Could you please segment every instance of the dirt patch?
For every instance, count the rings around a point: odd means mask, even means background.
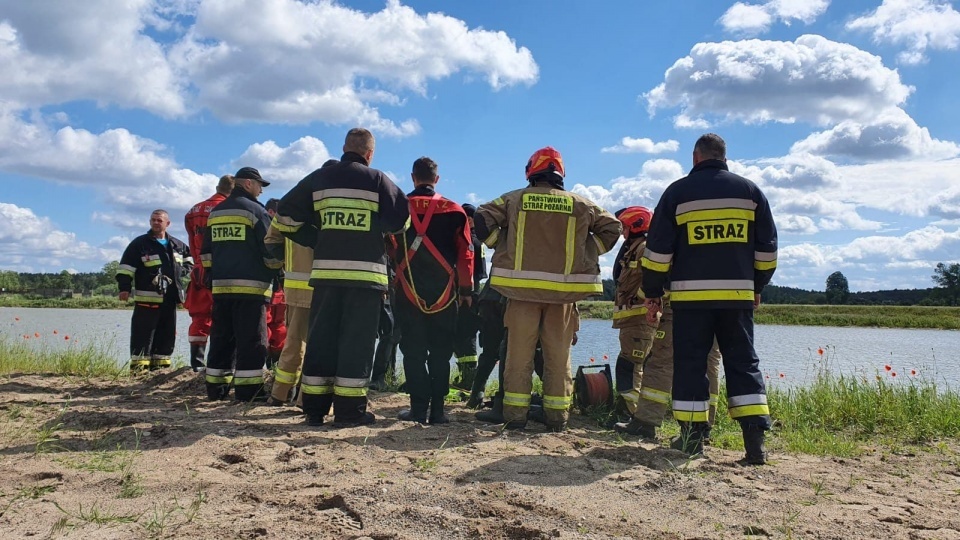
[[[739,453],[708,447],[708,458],[690,461],[663,444],[624,442],[582,417],[574,417],[567,433],[508,432],[473,421],[472,411],[451,406],[449,426],[425,426],[393,420],[407,398],[392,394],[372,394],[372,408],[381,419],[373,426],[308,428],[294,409],[206,402],[202,376],[181,369],[133,382],[87,381],[63,378],[18,376],[0,380],[0,526],[4,538],[183,538],[488,539],[650,538],[657,539],[730,538],[819,538],[960,539],[960,458],[955,440],[900,454],[882,449],[851,460],[774,453],[772,465],[751,469],[738,465]]]

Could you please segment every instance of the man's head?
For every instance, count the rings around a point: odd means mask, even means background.
[[[251,195],[255,198],[259,196],[262,192],[264,187],[269,186],[270,183],[264,180],[261,176],[258,170],[252,167],[243,167],[234,175],[235,181],[235,187],[239,187]]]
[[[364,157],[368,164],[371,163],[375,148],[375,140],[373,135],[369,130],[362,128],[353,128],[347,133],[343,149],[344,153],[350,152],[358,154]]]
[[[424,185],[435,185],[439,180],[437,164],[431,159],[427,157],[420,157],[413,164],[411,176],[415,186]]]
[[[217,193],[224,195],[229,195],[232,191],[234,187],[235,181],[234,177],[228,174],[220,177],[216,190]]]
[[[168,212],[162,209],[157,209],[150,214],[150,229],[153,236],[159,238],[165,237],[165,232],[170,224]]]
[[[275,216],[278,208],[279,203],[279,199],[275,198],[271,198],[266,203],[265,207],[268,213],[271,217]]]
[[[718,135],[713,133],[709,133],[701,136],[696,143],[693,152],[693,161],[695,166],[702,161],[707,160],[717,160],[726,161],[726,146],[725,141]]]

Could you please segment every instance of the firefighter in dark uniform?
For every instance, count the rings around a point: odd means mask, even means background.
[[[130,352],[130,371],[151,370],[170,367],[175,343],[176,327],[176,307],[184,301],[186,286],[183,281],[188,281],[193,264],[189,247],[181,241],[167,234],[166,230],[170,223],[169,216],[165,210],[155,210],[150,217],[150,231],[134,239],[124,251],[116,276],[120,301],[128,301],[132,291],[135,304],[131,327]]]
[[[479,339],[482,352],[478,357],[477,371],[474,378],[470,396],[466,404],[468,408],[478,409],[483,403],[485,390],[488,379],[501,358],[499,354],[505,331],[503,320],[505,301],[502,295],[495,290],[486,282],[483,286],[477,299],[480,326]]]
[[[474,254],[472,304],[468,307],[461,306],[457,319],[454,353],[459,373],[454,386],[465,391],[471,391],[477,374],[478,366],[478,341],[477,336],[481,324],[478,299],[483,280],[487,278],[483,244],[473,231],[473,218],[476,208],[470,204],[464,204],[462,207],[467,216],[471,229],[471,240]]]
[[[214,208],[209,215],[201,256],[206,278],[210,280],[214,302],[208,361],[205,375],[208,398],[212,400],[226,399],[232,382],[237,402],[265,401],[267,397],[263,388],[263,372],[268,348],[266,313],[272,294],[272,283],[283,263],[268,252],[264,240],[270,224],[269,214],[257,198],[268,184],[255,168],[243,167],[235,175],[235,187],[228,198]],[[230,366],[235,356],[235,368]]]
[[[376,391],[383,392],[387,390],[389,386],[388,380],[396,383],[396,370],[397,352],[401,337],[399,325],[395,315],[394,308],[396,304],[396,284],[395,273],[392,264],[388,264],[388,274],[389,280],[388,291],[384,298],[379,317],[378,338],[374,356],[374,360],[369,388]]]
[[[379,323],[379,314],[388,283],[384,234],[395,234],[405,230],[409,217],[408,199],[385,174],[369,166],[375,150],[374,137],[367,129],[356,128],[347,133],[340,162],[312,172],[281,199],[273,226],[296,243],[314,247],[314,260],[310,283],[314,290],[310,323],[301,382],[307,425],[320,426],[332,407],[335,423],[341,426],[371,424],[376,418],[367,409],[367,393]]]
[[[426,156],[414,161],[412,175],[415,189],[408,194],[412,227],[394,239],[395,244],[394,255],[397,277],[396,311],[401,330],[400,346],[411,408],[400,412],[398,419],[422,423],[441,424],[450,422],[444,413],[444,402],[450,387],[450,357],[454,350],[459,306],[463,310],[469,310],[473,300],[473,246],[467,217],[460,205],[436,193],[436,184],[439,180],[436,163]]]
[[[643,290],[649,318],[655,319],[660,310],[665,285],[669,282],[671,303],[674,313],[674,363],[672,405],[674,416],[681,426],[681,436],[672,446],[689,454],[701,454],[708,427],[710,394],[707,376],[707,358],[715,336],[722,354],[727,384],[728,408],[731,417],[740,422],[746,451],[745,463],[765,464],[764,436],[771,424],[763,380],[753,342],[753,310],[760,304],[760,294],[775,272],[777,256],[777,232],[767,199],[754,182],[727,171],[725,142],[716,134],[706,134],[698,139],[693,152],[693,168],[687,176],[671,184],[664,192],[654,213],[643,258]]]

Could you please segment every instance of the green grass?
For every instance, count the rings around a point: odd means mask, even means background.
[[[124,364],[118,363],[112,352],[95,344],[69,347],[63,350],[53,350],[33,347],[14,338],[0,336],[0,375],[15,373],[41,373],[85,377],[98,377],[117,378],[128,375],[129,371]]]
[[[46,298],[15,294],[0,295],[0,307],[49,308],[92,309],[133,309],[133,302],[121,302],[116,296],[91,296],[79,298]]]
[[[783,305],[764,304],[755,313],[755,323],[763,324],[822,326],[844,326],[898,328],[947,329],[954,330],[960,329],[960,307],[912,306]],[[585,301],[577,303],[583,318],[612,319],[613,303],[608,301]]]

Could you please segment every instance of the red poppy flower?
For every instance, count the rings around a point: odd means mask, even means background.
[[[608,355],[604,354],[606,355],[603,355],[603,359],[606,360],[608,360]]]
[[[595,362],[595,358],[592,357],[588,360],[592,363]]]
[[[70,336],[69,335],[65,335],[64,338],[65,340],[69,340],[70,338]]]
[[[19,317],[15,317],[15,321],[20,321],[20,318]]]
[[[53,334],[56,335],[58,334],[58,330],[53,330]]]
[[[783,379],[784,377],[785,379],[785,374],[783,373],[779,373],[779,378]]]
[[[916,376],[917,374],[917,370],[915,369],[911,369],[910,374],[912,376]]]
[[[890,372],[892,369],[892,367],[888,364],[884,366],[885,371]]]
[[[895,372],[891,372],[891,377],[896,377],[897,375],[897,373]]]
[[[39,332],[35,332],[34,337],[39,338],[40,336]]]
[[[824,353],[824,349],[822,348],[823,347],[819,348],[817,352],[821,357]]]

